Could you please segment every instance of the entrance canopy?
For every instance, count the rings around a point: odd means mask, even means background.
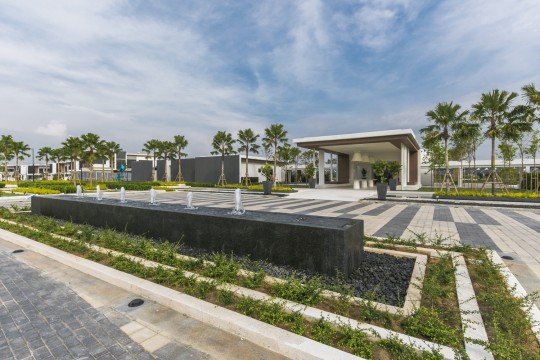
[[[377,160],[398,161],[402,167],[399,177],[399,185],[401,189],[416,189],[420,187],[419,176],[419,169],[420,165],[419,156],[420,147],[412,129],[399,129],[397,130],[378,131],[359,133],[323,136],[294,139],[293,141],[300,147],[319,151],[319,174],[324,173],[324,157],[325,153],[333,154],[338,156],[338,182],[343,183],[350,183],[357,187],[372,187],[374,178],[370,164]],[[324,186],[324,176],[319,176],[319,187]]]

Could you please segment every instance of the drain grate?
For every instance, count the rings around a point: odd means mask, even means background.
[[[136,307],[141,306],[144,302],[144,300],[140,299],[135,299],[131,301],[130,301],[128,305],[128,307]]]
[[[507,255],[503,255],[502,258],[503,259],[509,260],[513,260],[515,259],[511,256]]]
[[[15,254],[24,252],[25,251],[21,249],[17,249],[15,250],[11,253]]]

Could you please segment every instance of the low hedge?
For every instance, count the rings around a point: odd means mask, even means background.
[[[145,190],[150,190],[153,186],[152,184],[148,183],[129,182],[125,182],[119,183],[112,182],[110,183],[106,183],[107,188],[110,189],[121,189],[123,186],[125,190],[136,190],[140,191]]]
[[[6,184],[2,182],[0,182],[0,188],[5,188]]]
[[[71,185],[72,183],[71,181],[61,180],[45,180],[31,181],[25,180],[27,181],[22,181],[18,182],[18,186],[21,187],[35,187],[40,188],[52,186],[62,186]]]
[[[498,192],[494,195],[492,194],[490,189],[485,189],[483,192],[470,190],[460,190],[459,192],[451,191],[447,193],[444,191],[438,191],[433,193],[433,198],[439,197],[440,198],[497,198],[520,199],[536,199],[540,198],[539,194],[532,192],[525,192],[527,191],[519,192],[514,191],[504,192]]]
[[[187,186],[194,187],[205,187],[212,188],[217,186],[217,184],[212,183],[194,182],[185,182],[186,187]]]
[[[58,194],[62,192],[60,191],[48,188],[30,187],[19,187],[12,190],[15,193],[31,194],[42,195]]]
[[[215,185],[215,187],[220,188],[230,189],[234,189],[238,188],[251,191],[263,191],[263,185],[261,184],[257,184],[249,185],[246,189],[246,186],[242,184],[227,184],[223,185]],[[277,185],[279,186],[273,186],[272,189],[273,192],[294,192],[294,189],[288,186],[281,186]]]

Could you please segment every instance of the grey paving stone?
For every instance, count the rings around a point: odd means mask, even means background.
[[[101,312],[91,306],[66,286],[41,275],[40,272],[16,260],[13,255],[0,251],[0,359],[68,359],[115,359],[114,352],[129,359],[152,358],[140,345],[134,342],[114,324],[107,319]],[[82,312],[85,315],[80,322]]]
[[[388,210],[394,206],[393,204],[385,203],[380,206],[374,209],[368,211],[363,214],[364,215],[373,216],[377,216]]]
[[[453,218],[449,207],[445,206],[435,205],[434,207],[433,220],[436,221],[441,221],[452,222]]]
[[[492,249],[500,252],[500,249],[478,224],[456,223],[456,227],[462,243],[465,245],[469,245],[475,247],[483,247]]]
[[[477,208],[469,207],[464,209],[467,211],[467,212],[475,222],[476,224],[487,225],[500,225],[500,223],[484,212],[481,209]]]
[[[188,346],[183,346],[176,344],[170,343],[153,353],[159,359],[173,359],[180,360],[207,359],[211,358],[207,354],[192,348]]]
[[[373,235],[380,237],[384,237],[389,235],[394,236],[401,236],[407,228],[416,214],[420,208],[419,206],[407,206],[398,214],[389,221]]]

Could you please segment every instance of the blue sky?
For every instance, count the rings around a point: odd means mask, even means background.
[[[299,1],[26,1],[0,2],[0,133],[10,133],[37,148],[44,145],[57,146],[65,137],[91,131],[118,142],[128,151],[139,151],[144,141],[153,138],[167,139],[178,133],[186,135],[190,142],[188,153],[192,155],[208,154],[212,135],[222,129],[234,132],[247,126],[259,131],[272,122],[285,123],[291,138],[308,136],[400,128],[418,129],[426,124],[425,113],[440,101],[455,101],[467,107],[476,101],[482,92],[496,88],[518,91],[523,84],[534,82],[540,86],[540,5],[537,0],[510,1],[498,0],[423,1],[419,0]]]

